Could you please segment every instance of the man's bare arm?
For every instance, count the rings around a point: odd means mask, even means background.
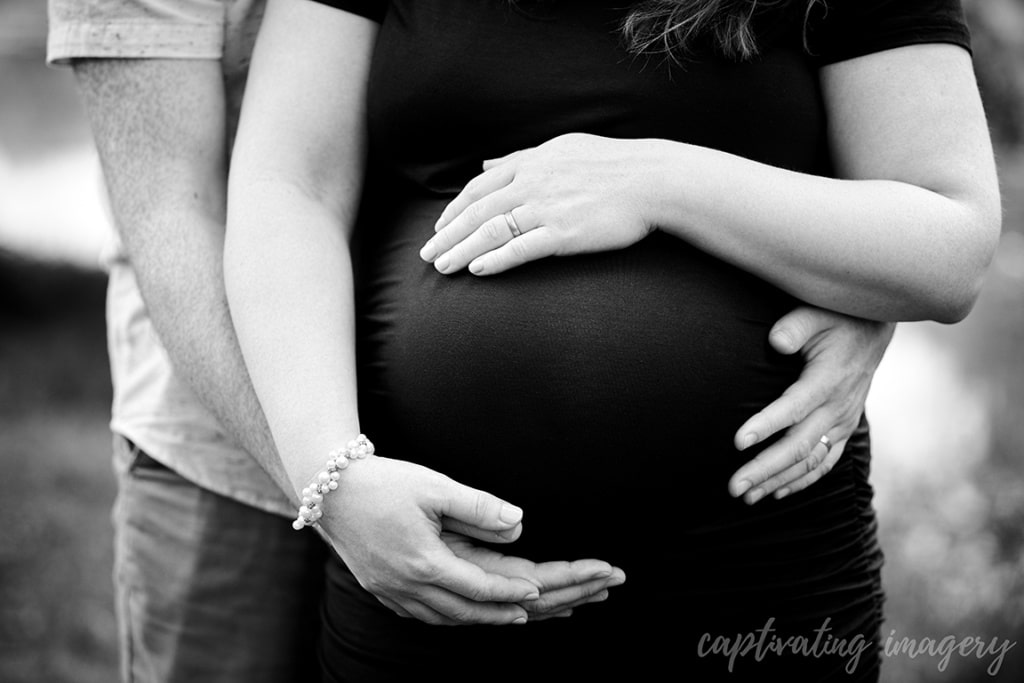
[[[104,169],[113,211],[135,269],[140,287],[154,325],[175,366],[201,400],[274,479],[278,486],[294,501],[294,489],[287,478],[240,352],[223,287],[223,252],[226,199],[226,146],[223,84],[220,66],[216,61],[110,59],[77,61],[75,71]],[[598,560],[535,563],[481,548],[472,554],[465,540],[454,534],[444,534],[443,540],[469,562],[476,563],[487,572],[526,579],[536,585],[541,597],[526,607],[532,621],[566,614],[578,605],[602,600],[608,589],[623,582],[622,571]],[[477,505],[480,525],[490,527],[499,510]]]
[[[296,497],[277,456],[273,440],[243,362],[229,314],[223,284],[223,254],[227,160],[224,87],[220,63],[212,60],[140,59],[77,60],[74,70],[103,168],[115,220],[129,254],[152,322],[175,368],[236,441],[254,457],[292,501]]]

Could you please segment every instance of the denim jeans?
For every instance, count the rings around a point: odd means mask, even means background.
[[[120,634],[122,680],[128,683],[184,682],[277,683],[318,679],[315,646],[317,640],[326,546],[315,533],[293,531],[289,519],[267,513],[199,488],[149,457],[122,437],[114,436],[114,459],[118,480],[118,494],[112,515],[115,532],[114,583]]]

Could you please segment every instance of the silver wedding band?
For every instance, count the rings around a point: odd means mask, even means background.
[[[519,237],[522,233],[517,224],[511,210],[504,213],[504,217],[507,225],[513,237],[514,238]]]
[[[824,445],[826,449],[826,453],[830,452],[832,445],[831,441],[827,435],[822,435],[818,442]]]

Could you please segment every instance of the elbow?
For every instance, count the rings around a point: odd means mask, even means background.
[[[949,293],[942,297],[938,297],[930,305],[926,313],[921,318],[949,325],[955,324],[964,320],[973,309],[980,295],[982,284],[980,278],[977,283],[958,288],[958,291]]]
[[[964,233],[970,236],[950,250],[945,284],[934,288],[931,296],[927,297],[929,310],[925,318],[944,324],[955,324],[964,320],[972,311],[981,295],[988,271],[998,246],[1002,228],[1002,215],[998,202],[983,211],[976,211],[969,230]]]
[[[971,313],[980,296],[984,280],[984,273],[968,274],[964,273],[954,282],[947,279],[939,283],[933,283],[910,298],[914,301],[904,319],[910,321],[931,321],[949,325],[961,322]]]

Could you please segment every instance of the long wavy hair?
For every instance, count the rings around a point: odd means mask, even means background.
[[[724,57],[738,61],[749,60],[757,55],[759,48],[754,29],[755,14],[760,10],[787,5],[791,2],[803,2],[805,23],[813,7],[825,0],[646,0],[635,4],[624,20],[621,28],[628,50],[635,54],[662,54],[673,58],[687,52],[698,42],[708,41]]]

